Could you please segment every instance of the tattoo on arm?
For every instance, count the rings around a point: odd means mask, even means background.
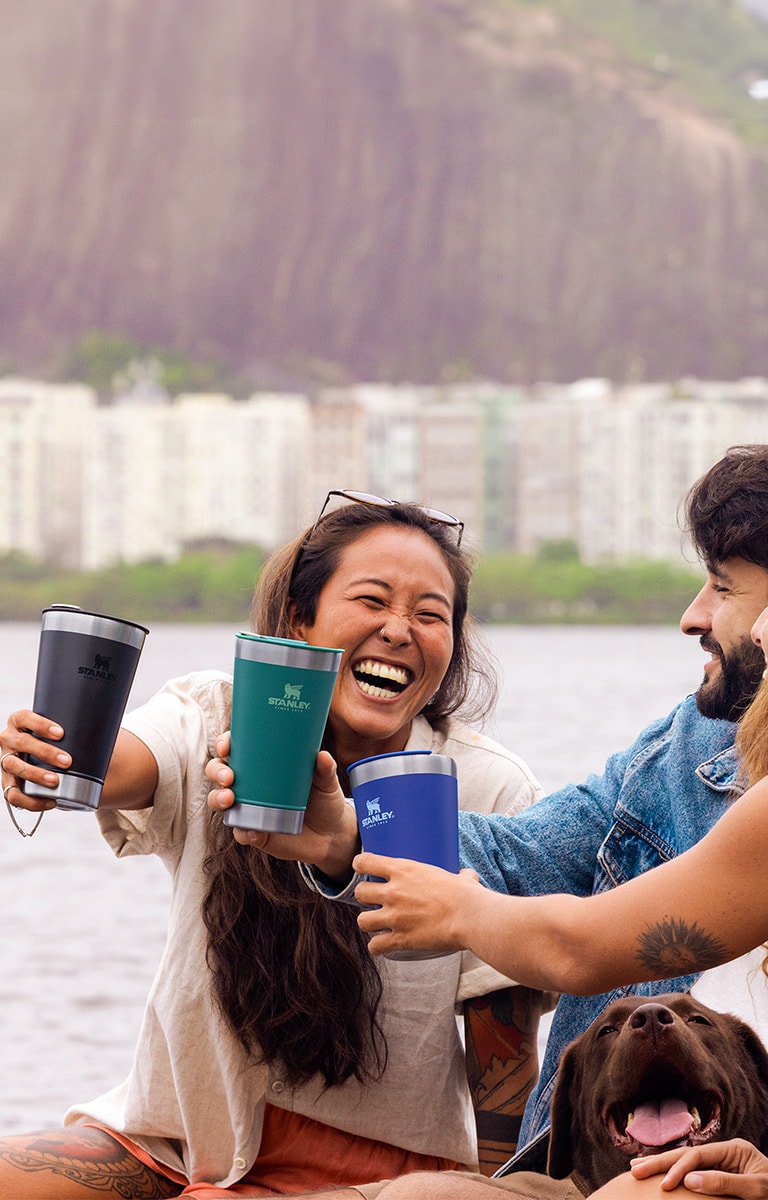
[[[671,918],[645,930],[637,939],[637,958],[649,970],[651,978],[668,977],[709,969],[727,960],[728,954],[722,942],[699,927],[695,922],[689,926],[684,920]]]

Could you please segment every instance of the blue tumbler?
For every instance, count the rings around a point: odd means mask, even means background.
[[[458,819],[458,787],[456,763],[451,757],[426,751],[404,751],[370,757],[353,763],[348,771],[364,851],[394,857],[408,858],[436,866],[455,873],[459,871]],[[416,959],[440,957],[443,952],[416,951],[394,951],[385,957],[396,959]]]

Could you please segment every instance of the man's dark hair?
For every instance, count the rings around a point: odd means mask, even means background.
[[[696,551],[705,564],[718,564],[736,556],[768,570],[768,445],[763,444],[735,445],[693,485],[685,500],[685,530],[689,533]]]

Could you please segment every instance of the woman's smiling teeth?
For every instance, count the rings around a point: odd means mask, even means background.
[[[404,668],[395,666],[375,660],[368,659],[357,662],[353,668],[353,673],[362,691],[373,697],[388,697],[399,693],[408,685],[410,677],[408,672]]]

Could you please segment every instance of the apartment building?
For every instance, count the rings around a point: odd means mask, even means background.
[[[270,550],[296,535],[310,510],[311,426],[309,401],[304,395],[260,393],[246,401],[234,402],[227,396],[181,395],[170,408],[178,466],[178,532],[184,544],[211,537],[256,544]]]
[[[577,407],[578,519],[575,540],[585,561],[594,562],[639,558],[671,561],[692,560],[690,545],[681,529],[682,503],[687,487],[732,445],[741,442],[768,442],[768,384],[759,403],[747,402],[729,384],[691,395],[676,394],[674,388],[633,388],[613,393],[602,400]]]
[[[81,484],[81,550],[79,563],[72,564],[89,570],[120,562],[132,564],[148,560],[170,561],[179,556],[182,548],[180,524],[180,463],[177,453],[172,409],[165,401],[139,394],[130,394],[112,405],[95,408],[85,428]]]
[[[352,460],[359,474],[350,481],[346,464],[347,482],[339,482],[339,457],[335,466],[336,486],[362,488],[378,495],[405,500],[417,500],[425,505],[462,516],[469,537],[479,544],[482,540],[483,508],[483,411],[478,398],[462,390],[447,388],[366,384],[343,389],[330,389],[321,393],[312,421],[322,421],[326,406],[346,407],[356,413],[357,456]]]
[[[176,558],[189,544],[214,538],[253,543],[270,552],[312,522],[329,489],[350,487],[424,503],[459,515],[466,525],[468,542],[487,554],[499,550],[534,554],[548,543],[571,539],[587,562],[648,558],[676,562],[689,552],[677,520],[680,501],[690,484],[733,443],[768,442],[768,380],[758,379],[724,383],[691,380],[615,388],[603,379],[517,389],[488,383],[435,387],[365,384],[325,390],[312,400],[301,394],[258,393],[242,402],[220,394],[182,395],[173,400],[141,376],[109,405],[100,405],[91,389],[15,379],[0,379],[0,554],[15,550],[71,567],[97,568],[111,563]]]
[[[0,380],[0,554],[16,550],[35,558],[65,565],[79,564],[81,560],[81,528],[83,512],[81,485],[85,436],[96,409],[96,395],[90,388],[80,385],[51,385],[37,381],[7,378]]]

